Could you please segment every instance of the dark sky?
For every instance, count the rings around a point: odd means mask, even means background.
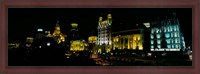
[[[186,44],[191,44],[192,40],[192,9],[190,8],[9,8],[8,11],[8,40],[11,41],[25,41],[26,36],[30,36],[35,37],[35,34],[37,30],[37,28],[42,28],[45,30],[50,30],[52,34],[54,30],[55,25],[58,19],[60,21],[61,31],[65,34],[69,34],[69,31],[71,27],[70,23],[77,23],[79,24],[78,28],[80,33],[80,35],[83,39],[87,39],[88,37],[92,35],[92,31],[93,35],[97,35],[97,28],[99,16],[103,16],[103,18],[106,18],[108,13],[111,13],[113,18],[113,22],[112,27],[113,31],[119,31],[123,29],[130,29],[134,27],[132,25],[143,22],[147,22],[152,21],[158,18],[166,18],[166,16],[170,16],[172,12],[176,12],[178,18],[180,23],[183,34],[185,37]]]

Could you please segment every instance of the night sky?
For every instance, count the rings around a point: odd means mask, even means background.
[[[187,45],[192,43],[192,9],[190,8],[8,8],[8,38],[9,42],[23,42],[27,36],[35,37],[36,31],[37,33],[37,28],[43,28],[44,30],[48,30],[52,33],[54,30],[55,25],[58,19],[60,21],[61,31],[65,34],[69,34],[70,29],[71,27],[70,23],[75,23],[79,24],[78,27],[80,33],[80,37],[87,40],[88,37],[92,35],[97,35],[97,28],[98,24],[99,16],[103,16],[103,19],[106,19],[108,13],[111,13],[113,18],[112,29],[113,32],[122,30],[135,28],[134,26],[135,24],[139,24],[143,22],[150,22],[155,20],[159,18],[162,19],[171,16],[172,12],[175,12],[177,17],[179,20],[181,27],[181,29],[185,38],[186,44]]]

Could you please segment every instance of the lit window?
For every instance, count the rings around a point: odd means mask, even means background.
[[[160,44],[161,44],[161,40],[157,40],[157,43]]]
[[[159,31],[159,29],[157,29],[156,33],[160,32]]]
[[[158,45],[158,48],[161,48],[161,45]]]
[[[154,29],[151,29],[151,33],[154,33]]]
[[[177,33],[175,31],[174,36],[177,37]]]
[[[170,37],[170,34],[169,33],[165,33],[165,37],[168,38]]]
[[[176,45],[176,48],[178,48],[178,45]]]
[[[172,48],[174,48],[174,45],[172,45]]]
[[[175,32],[177,28],[175,27],[177,26],[174,26],[174,30]]]
[[[168,39],[166,40],[167,44],[170,44],[170,39]]]
[[[152,50],[154,47],[155,46],[151,46]]]
[[[176,29],[177,27],[177,31],[179,31],[179,27],[177,25]]]
[[[173,33],[171,33],[171,37],[173,37]]]
[[[171,45],[167,45],[167,48],[171,48]]]
[[[178,43],[178,39],[175,39],[175,43]]]
[[[151,40],[151,44],[154,44],[154,42],[155,41]]]
[[[165,28],[167,27],[164,27],[164,31],[165,33],[167,29]]]
[[[173,43],[173,39],[172,38],[171,43]]]
[[[172,31],[172,26],[170,26],[170,31]]]
[[[157,38],[160,38],[160,34],[157,34]]]
[[[154,37],[152,33],[151,35],[151,39],[155,38]]]

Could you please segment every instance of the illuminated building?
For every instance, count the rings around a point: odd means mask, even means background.
[[[65,42],[65,37],[67,37],[67,35],[63,34],[60,29],[59,22],[60,21],[57,21],[54,32],[52,33],[54,34],[49,34],[51,33],[47,31],[47,33],[50,33],[46,36],[48,37],[52,37],[56,40],[54,41],[57,41],[58,43]]]
[[[91,36],[88,38],[89,48],[88,49],[92,51],[90,52],[97,53],[97,49],[98,49],[96,45],[97,45],[97,36]]]
[[[79,39],[78,28],[77,29],[78,25],[77,23],[71,23],[71,28],[72,26],[70,33],[70,51],[83,51],[84,49],[84,40],[81,40]]]
[[[98,28],[98,32],[97,45],[101,48],[97,51],[99,51],[99,53],[109,52],[112,46],[112,42],[111,31],[112,17],[110,13],[109,15],[108,13],[107,18],[106,20],[103,20],[103,17],[99,17],[98,25],[97,30]]]
[[[50,31],[45,31],[45,35],[49,35],[50,33]]]
[[[81,40],[77,40],[75,41],[71,41],[70,51],[83,51],[85,48],[85,41]]]
[[[79,40],[78,28],[78,24],[76,23],[71,23],[71,28],[72,26],[70,33],[71,31],[70,35],[70,39],[71,41],[78,40]]]
[[[26,40],[27,43],[33,43],[33,39],[34,41],[33,37],[27,37]]]
[[[26,47],[31,47],[31,45],[33,42],[34,38],[32,37],[27,37],[26,40]]]
[[[90,36],[88,39],[88,43],[95,43],[95,45],[97,41],[97,37],[95,36]]]
[[[139,50],[143,50],[143,40],[144,42],[143,35],[142,31],[143,33],[142,29],[134,29],[132,30],[122,31],[118,32],[114,32],[113,35],[113,47],[114,51],[117,47],[117,49],[124,49]]]
[[[45,37],[45,36],[44,32],[42,28],[38,28],[37,31],[37,33],[35,39],[39,39],[43,37]]]
[[[158,51],[154,49],[157,49],[166,48],[171,49],[175,49],[172,51],[179,51],[181,49],[185,49],[185,43],[183,35],[180,29],[180,27],[179,20],[176,18],[170,18],[172,19],[167,19],[159,21],[153,22],[151,22],[151,28],[150,41],[150,45],[151,51]],[[162,51],[164,51],[163,49]]]
[[[21,43],[9,43],[8,46],[9,49],[15,48],[19,48],[20,44]]]
[[[97,43],[99,45],[103,45],[103,44],[107,45],[111,45],[112,41],[111,36],[111,30],[112,18],[111,14],[108,14],[107,19],[103,21],[103,18],[101,17],[99,17],[98,26],[97,30],[98,28],[98,37],[97,40],[98,38]]]

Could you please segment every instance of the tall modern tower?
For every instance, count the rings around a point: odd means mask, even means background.
[[[102,17],[99,17],[98,26],[97,30],[98,28],[98,37],[97,40],[98,38],[97,43],[99,45],[104,45],[102,44],[107,45],[111,45],[112,40],[111,37],[111,30],[112,18],[111,14],[108,14],[106,21],[105,19],[104,21]]]

